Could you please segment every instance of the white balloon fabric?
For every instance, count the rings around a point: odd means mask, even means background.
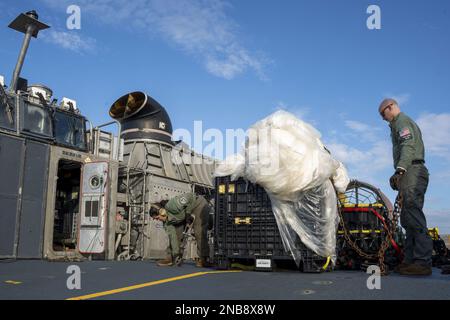
[[[232,180],[242,177],[253,183],[261,185],[271,198],[272,209],[286,250],[290,251],[298,266],[301,261],[301,253],[297,247],[298,239],[309,248],[322,257],[331,257],[333,264],[335,260],[335,251],[336,231],[338,223],[336,191],[344,192],[350,180],[343,164],[333,158],[320,139],[321,135],[315,128],[286,111],[277,111],[266,118],[257,122],[249,129],[245,145],[240,154],[232,155],[219,164],[215,172],[215,176],[226,176],[230,175]]]

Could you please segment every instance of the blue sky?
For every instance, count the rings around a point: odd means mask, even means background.
[[[426,145],[426,158],[431,177],[426,199],[425,210],[430,226],[439,226],[444,233],[450,233],[450,204],[447,200],[450,187],[450,1],[363,1],[359,0],[333,1],[265,1],[136,0],[60,1],[55,0],[19,1],[6,0],[0,3],[0,72],[9,82],[23,36],[5,27],[19,13],[36,8],[42,20],[53,27],[41,33],[38,40],[33,39],[22,73],[32,83],[43,83],[52,88],[56,98],[68,97],[76,99],[83,114],[96,124],[108,121],[108,108],[116,98],[130,91],[141,90],[149,94],[165,106],[171,117],[174,128],[193,129],[194,120],[203,120],[203,127],[220,129],[247,128],[256,121],[282,107],[314,125],[322,134],[322,139],[339,159],[345,163],[352,177],[371,182],[378,186],[393,200],[395,196],[387,184],[393,169],[388,125],[377,114],[378,103],[386,96],[394,96],[399,100],[401,108],[421,125]],[[81,30],[66,29],[67,8],[72,3],[81,8]],[[381,8],[381,30],[369,30],[366,25],[367,9],[373,3]]]

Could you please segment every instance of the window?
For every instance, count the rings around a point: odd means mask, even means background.
[[[84,118],[58,110],[55,113],[55,133],[56,143],[67,146],[74,147],[79,149],[86,150],[85,127],[85,122]]]
[[[23,123],[22,130],[28,132],[40,135],[52,137],[52,123],[51,119],[50,110],[47,108],[32,104],[26,103],[24,105]]]
[[[98,218],[99,205],[99,201],[98,200],[94,200],[92,201],[88,200],[86,201],[85,202],[85,212],[84,216],[87,218]]]

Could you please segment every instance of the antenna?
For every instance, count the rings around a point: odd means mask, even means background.
[[[39,31],[45,29],[49,28],[49,26],[42,22],[38,21],[38,16],[35,9],[24,14],[22,13],[18,16],[17,16],[15,20],[10,23],[8,27],[15,30],[25,34],[23,42],[11,81],[10,88],[11,93],[16,91],[17,82],[24,62],[25,57],[31,38],[32,37],[37,38]]]

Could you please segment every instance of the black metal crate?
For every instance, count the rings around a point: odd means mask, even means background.
[[[270,198],[261,186],[251,183],[241,178],[235,181],[231,181],[231,177],[216,177],[215,222],[214,248],[216,260],[220,267],[227,268],[231,261],[244,260],[256,260],[261,258],[275,260],[293,260],[292,255],[284,249],[283,242],[272,209]],[[309,249],[298,239],[297,250],[299,250],[302,257],[302,271],[307,272],[320,272],[327,259],[317,255]]]

